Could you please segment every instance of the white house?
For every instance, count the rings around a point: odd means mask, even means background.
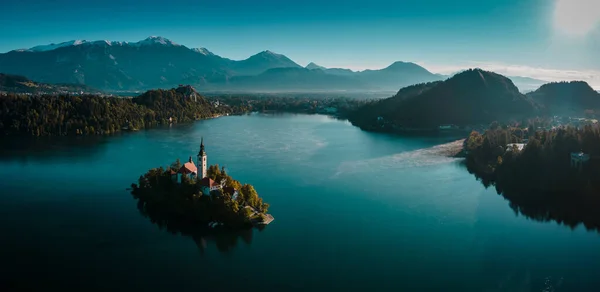
[[[224,187],[223,190],[224,193],[231,194],[231,198],[234,200],[236,200],[239,194],[238,190],[232,187]]]
[[[512,151],[514,146],[516,146],[520,152],[521,151],[524,149],[524,148],[526,144],[524,143],[511,143],[506,145],[506,151]]]

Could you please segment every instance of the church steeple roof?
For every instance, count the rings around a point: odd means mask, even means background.
[[[200,146],[200,150],[198,154],[198,156],[202,156],[206,155],[203,141],[203,137],[202,136]]]

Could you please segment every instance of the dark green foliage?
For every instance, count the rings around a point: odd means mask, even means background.
[[[291,96],[264,94],[244,95],[233,94],[229,95],[224,94],[210,99],[217,100],[231,107],[232,111],[237,114],[242,113],[256,111],[260,112],[265,111],[280,112],[303,113],[307,114],[326,113],[325,109],[331,107],[336,109],[335,115],[339,117],[346,117],[348,114],[371,101],[365,99],[338,97],[327,97],[316,95],[305,96],[302,94]]]
[[[146,124],[146,109],[133,103],[129,99],[113,98],[105,98],[94,96],[52,96],[48,95],[32,97],[28,96],[9,95],[0,99],[0,130],[2,134],[18,134],[38,136],[61,135],[76,135],[109,134],[120,131],[125,125],[134,128],[143,128]],[[155,122],[149,119],[148,123]]]
[[[248,184],[243,185],[238,181],[234,179],[226,173],[224,169],[220,168],[218,164],[209,166],[207,170],[207,176],[215,181],[219,182],[225,179],[227,187],[232,187],[237,190],[238,190],[239,194],[237,201],[241,206],[245,205],[250,206],[256,210],[260,212],[266,213],[269,206],[268,204],[264,203],[252,185]],[[230,196],[233,194],[229,194]]]
[[[400,89],[396,95],[392,97],[371,102],[359,108],[350,114],[349,119],[353,124],[362,125],[372,124],[377,121],[377,117],[381,117],[385,120],[389,120],[395,118],[395,112],[398,107],[409,99],[413,98],[442,83],[440,80],[436,82],[424,83],[410,86]]]
[[[545,84],[535,91],[527,94],[531,98],[536,102],[541,105],[543,113],[549,115],[571,115],[580,116],[584,114],[586,110],[593,112],[600,110],[600,93],[597,92],[585,82],[581,81],[574,81],[570,82],[558,82]]]
[[[204,98],[191,89],[187,92],[186,87],[181,87],[177,89],[165,90],[160,89],[148,91],[140,96],[133,98],[133,103],[143,106],[149,110],[154,120],[165,122],[171,118],[175,122],[188,122],[210,117],[219,112]]]
[[[534,113],[534,106],[525,96],[521,94],[511,80],[501,75],[491,72],[476,69],[465,71],[424,92],[419,96],[408,100],[399,107],[394,118],[397,123],[411,125],[424,125],[437,126],[441,124],[454,124],[458,125],[487,124],[495,120],[506,121],[512,118],[528,116]]]
[[[10,134],[15,134],[39,136],[62,135],[81,135],[110,134],[124,130],[137,130],[151,127],[169,122],[171,116],[174,122],[187,122],[229,112],[229,108],[225,106],[216,108],[202,97],[198,97],[195,101],[181,92],[173,90],[153,90],[133,99],[112,97],[102,97],[93,95],[79,96],[66,95],[62,96],[49,95],[33,96],[9,94],[0,98],[0,133],[5,135]]]
[[[518,136],[523,134],[522,129],[514,128],[489,130],[483,135],[473,132],[465,142],[465,147],[468,152],[466,163],[469,171],[475,174],[486,186],[494,185],[498,193],[509,199],[512,209],[529,217],[545,221],[550,220],[561,222],[573,227],[582,222],[587,228],[600,230],[600,218],[597,211],[600,206],[600,127],[589,125],[579,129],[569,128],[529,133],[530,138],[523,151],[518,151],[515,147],[506,152],[506,144],[520,140]],[[581,151],[590,155],[591,159],[580,168],[571,166],[571,153]]]
[[[535,111],[534,103],[521,93],[511,80],[499,74],[478,69],[471,69],[458,74],[445,81],[417,85],[405,88],[395,96],[379,102],[359,108],[355,114],[351,115],[350,122],[364,129],[376,128],[379,122],[376,118],[380,116],[384,118],[385,123],[390,123],[395,128],[406,128],[410,129],[425,128],[435,128],[440,125],[451,124],[462,126],[481,124],[488,124],[494,120],[505,121],[531,116]]]
[[[181,175],[181,183],[178,183],[176,177],[170,173],[177,170],[172,167],[177,165],[178,161],[167,169],[159,168],[151,169],[139,179],[138,184],[132,184],[132,194],[138,201],[138,207],[142,214],[150,218],[153,222],[174,232],[193,233],[206,227],[209,222],[219,222],[224,223],[226,227],[234,229],[250,227],[253,214],[246,206],[250,206],[260,212],[266,212],[268,205],[263,202],[251,185],[243,185],[229,176],[216,165],[209,166],[207,175],[217,181],[226,179],[226,186],[233,187],[239,190],[240,194],[237,200],[232,200],[232,194],[225,193],[218,191],[208,196],[202,195],[199,184],[200,179],[193,180]]]
[[[366,100],[340,97],[336,98],[314,97],[287,97],[275,95],[222,95],[206,99],[188,87],[181,87],[177,89],[165,90],[152,90],[134,98],[103,97],[94,95],[75,96],[71,95],[45,95],[35,96],[12,94],[0,97],[0,134],[46,136],[111,134],[124,130],[137,130],[169,123],[169,118],[174,122],[188,122],[224,114],[240,114],[252,111],[266,111],[304,113],[325,113],[325,108],[332,107],[337,109],[335,116],[342,117],[367,102]],[[219,106],[214,106],[211,102],[220,102]]]

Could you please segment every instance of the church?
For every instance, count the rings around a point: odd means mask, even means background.
[[[183,175],[187,175],[192,179],[196,178],[200,178],[200,188],[203,195],[210,196],[212,191],[222,190],[225,186],[226,181],[224,180],[217,182],[207,176],[207,156],[202,138],[201,140],[199,153],[197,155],[197,163],[200,167],[201,165],[200,174],[197,167],[194,163],[191,156],[190,156],[188,161],[181,167],[177,173]],[[234,189],[232,190],[225,190],[232,194],[232,198],[235,200],[237,197],[238,191]]]

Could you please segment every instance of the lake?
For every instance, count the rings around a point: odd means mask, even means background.
[[[516,214],[505,199],[492,188],[487,189],[465,170],[458,159],[444,157],[439,151],[450,138],[409,138],[364,132],[346,122],[319,115],[255,115],[222,118],[108,137],[53,138],[32,140],[3,138],[0,160],[0,241],[1,285],[12,291],[28,290],[135,291],[348,291],[368,289],[387,291],[598,291],[600,283],[600,235],[580,227],[572,230],[555,222],[538,222]],[[222,237],[192,238],[163,231],[140,214],[131,195],[126,189],[150,168],[170,165],[177,157],[184,161],[198,153],[200,138],[204,137],[209,164],[225,165],[230,175],[244,183],[253,184],[270,208],[275,221],[263,229]]]

